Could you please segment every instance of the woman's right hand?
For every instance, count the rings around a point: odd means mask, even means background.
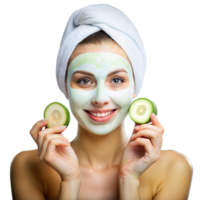
[[[38,147],[38,157],[44,162],[50,166],[60,174],[62,181],[67,181],[74,180],[81,181],[81,174],[78,162],[78,159],[74,151],[70,145],[70,142],[60,133],[66,129],[66,127],[61,127],[57,126],[49,128],[45,128],[43,131],[42,128],[48,124],[48,120],[44,121],[42,120],[40,121],[39,121],[35,124],[34,125],[30,131],[30,133],[32,137],[36,143]]]

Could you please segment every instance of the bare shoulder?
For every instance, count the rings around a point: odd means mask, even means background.
[[[56,173],[52,168],[40,160],[37,153],[37,148],[36,150],[24,151],[21,152],[16,155],[13,159],[11,165],[11,170],[13,170],[13,171],[22,169],[25,171],[23,172],[29,173],[29,176],[33,176],[37,178],[38,180],[38,181],[42,182],[47,179],[48,179],[49,174]]]
[[[187,176],[188,176],[188,180],[191,175],[192,175],[193,171],[193,168],[192,163],[189,158],[185,155],[174,150],[162,150],[160,155],[160,159],[154,164],[153,169],[156,169],[157,174],[159,174],[160,180],[161,178],[160,182],[168,181],[170,173],[171,174],[173,174],[173,176],[178,178],[179,175],[180,177],[180,173],[184,173],[185,178]]]
[[[11,183],[12,194],[14,199],[44,199],[44,197],[47,191],[46,181],[48,180],[48,175],[53,169],[51,168],[40,160],[37,154],[37,150],[33,150],[29,151],[23,151],[17,154],[13,159],[11,163],[10,169]]]
[[[17,173],[17,169],[16,167],[15,170],[15,174],[17,174],[17,177],[13,178],[13,181],[9,181],[11,182],[11,191],[12,189],[12,185],[16,186],[15,187],[15,194],[20,192],[24,194],[24,186],[21,185],[26,185],[27,189],[27,192],[29,189],[29,193],[32,194],[34,193],[31,198],[35,199],[41,199],[43,198],[39,198],[39,195],[44,195],[46,200],[55,200],[57,197],[59,192],[61,179],[60,175],[52,168],[48,165],[40,160],[38,156],[38,149],[27,149],[29,150],[25,150],[21,151],[14,156],[11,162],[11,166],[12,166],[12,162],[16,162],[13,164],[16,166],[20,165],[21,170],[21,173]],[[26,179],[27,182],[19,183],[21,184],[15,182],[18,181],[22,181],[22,176],[24,176],[24,180]],[[36,194],[37,192],[38,190],[41,194]],[[30,199],[30,197],[28,197],[24,199],[29,199]],[[19,199],[23,200],[23,198],[20,197]],[[31,184],[32,185],[28,188],[29,187],[27,186]],[[34,197],[34,195],[38,195],[37,197]],[[17,163],[21,163],[22,164],[17,164]]]
[[[34,159],[34,161],[37,157],[36,158],[37,153],[37,149],[25,149],[27,150],[23,150],[17,153],[13,158],[13,160],[16,159],[17,156],[17,159],[21,159],[26,160],[24,159],[28,160],[30,157],[30,159]]]
[[[158,161],[161,165],[161,161],[165,167],[166,165],[166,169],[169,169],[171,165],[172,166],[176,166],[175,165],[183,168],[184,167],[186,169],[190,171],[193,170],[192,162],[190,160],[187,156],[174,150],[163,150],[165,151],[161,151],[161,155],[159,160]]]
[[[154,198],[155,200],[160,199],[187,199],[189,193],[192,177],[193,171],[193,167],[191,162],[188,157],[183,154],[173,150],[164,150],[166,151],[161,151],[161,155],[160,158],[155,164],[153,169],[156,171],[158,179],[157,186],[156,190],[154,194]]]
[[[30,172],[31,169],[34,169],[32,168],[38,164],[35,163],[38,163],[38,160],[36,156],[37,154],[37,150],[33,150],[29,151],[23,151],[17,154],[16,154],[11,163],[11,174],[12,176],[12,172],[18,171],[22,170],[27,173]]]
[[[27,151],[24,151],[20,152],[17,154],[15,156],[12,161],[11,165],[18,163],[32,161],[36,161],[37,159],[37,150],[31,150]]]
[[[162,150],[159,159],[148,168],[142,175],[140,179],[141,184],[140,188],[140,192],[142,199],[148,199],[161,200],[159,199],[166,200],[173,199],[180,200],[185,199],[189,192],[191,181],[193,170],[192,164],[190,160],[184,155],[176,151],[172,150]],[[184,190],[182,193],[178,192]],[[177,190],[178,187],[181,190]]]
[[[15,155],[12,160],[11,163],[17,158],[18,161],[20,159],[21,162],[22,160],[25,161],[25,160],[28,161],[32,160],[34,161],[38,160],[37,151],[37,149],[26,149],[28,150],[23,150],[19,152],[16,154]]]
[[[61,178],[59,174],[51,167],[45,163],[40,160],[38,156],[38,149],[31,149],[33,150],[28,150],[25,152],[24,153],[26,157],[29,157],[29,164],[31,168],[31,165],[35,172],[34,172],[40,184],[41,189],[47,200],[53,200],[57,198],[60,188]]]

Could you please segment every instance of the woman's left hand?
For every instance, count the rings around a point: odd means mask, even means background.
[[[157,118],[154,114],[151,114],[151,120],[152,124],[143,124],[135,126],[133,133],[130,139],[128,144],[125,149],[122,156],[119,174],[120,177],[124,178],[129,177],[127,178],[131,177],[135,178],[139,180],[140,176],[146,171],[146,169],[160,158],[160,151],[162,144],[162,136],[164,132],[164,130],[162,126]]]

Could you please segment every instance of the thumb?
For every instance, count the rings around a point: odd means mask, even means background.
[[[151,115],[151,121],[152,125],[159,126],[160,124],[160,122],[157,116],[153,113]]]

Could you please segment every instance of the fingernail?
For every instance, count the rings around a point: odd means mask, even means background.
[[[66,128],[66,126],[60,126],[61,130],[62,129]]]
[[[133,127],[137,129],[138,128],[139,128],[138,124],[137,126]]]
[[[40,121],[43,123],[48,121],[46,120],[48,119],[44,119]]]

